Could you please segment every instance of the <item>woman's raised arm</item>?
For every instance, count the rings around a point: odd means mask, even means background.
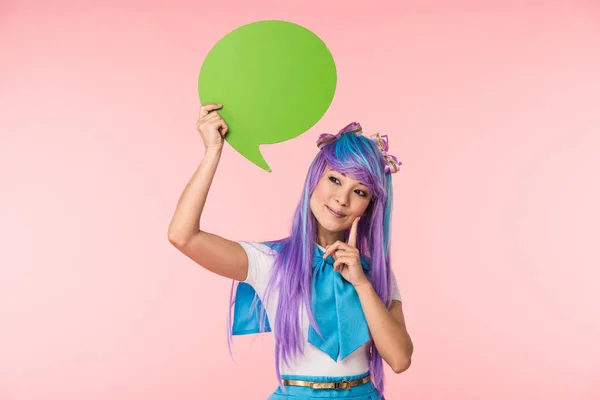
[[[248,261],[246,253],[240,244],[211,233],[201,230],[200,225],[201,216],[216,169],[220,160],[225,135],[228,129],[226,123],[216,111],[222,105],[209,104],[201,107],[197,127],[205,146],[205,154],[200,164],[185,188],[179,200],[168,230],[168,239],[177,249],[204,268],[219,275],[240,281],[246,280],[248,271]]]

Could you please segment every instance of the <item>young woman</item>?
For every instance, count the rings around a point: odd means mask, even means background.
[[[319,151],[309,168],[301,198],[296,210],[290,235],[283,239],[261,243],[231,241],[200,229],[200,218],[220,157],[228,127],[217,111],[222,105],[210,104],[201,107],[197,127],[205,146],[205,155],[181,196],[169,228],[169,242],[205,269],[238,282],[234,301],[232,285],[233,324],[229,319],[233,335],[273,331],[275,344],[275,365],[279,386],[269,399],[351,398],[355,400],[383,399],[383,360],[398,374],[410,367],[413,345],[405,325],[400,293],[390,266],[390,230],[392,206],[392,174],[398,171],[401,164],[388,150],[387,136],[376,134],[367,139],[358,123],[351,123],[336,135],[322,134],[317,141]]]

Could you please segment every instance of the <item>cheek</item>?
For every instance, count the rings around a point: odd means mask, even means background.
[[[325,184],[319,184],[316,188],[314,192],[319,200],[326,200],[332,196],[332,194]]]
[[[311,207],[315,207],[321,204],[325,199],[323,195],[323,190],[321,186],[322,185],[317,185],[311,196],[310,201]]]
[[[367,209],[370,202],[365,200],[361,200],[360,202],[357,202],[356,206],[355,206],[353,211],[358,215],[363,215]]]

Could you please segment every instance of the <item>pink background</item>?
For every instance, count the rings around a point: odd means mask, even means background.
[[[204,213],[203,228],[235,240],[265,240],[286,234],[319,133],[334,131],[355,120],[369,132],[382,131],[391,137],[391,151],[405,163],[400,174],[394,175],[393,266],[401,288],[408,327],[416,346],[411,369],[401,375],[387,374],[387,399],[600,399],[600,315],[598,256],[600,185],[600,7],[596,1],[514,1],[294,2],[175,1],[78,3],[42,2],[0,2],[0,191],[0,400],[264,399],[275,387],[271,336],[235,338],[233,362],[227,353],[225,324],[230,281],[207,272],[176,251],[167,241],[167,228],[179,195],[202,157],[202,143],[194,128],[198,109],[197,78],[204,56],[222,36],[243,24],[263,19],[286,19],[309,28],[327,43],[338,64],[338,88],[330,110],[309,133],[285,143],[261,148],[273,171],[270,175],[247,161],[227,146]]]

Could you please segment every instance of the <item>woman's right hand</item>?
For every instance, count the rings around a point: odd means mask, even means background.
[[[213,149],[221,150],[224,142],[224,137],[228,130],[226,123],[216,110],[221,108],[222,104],[207,104],[201,106],[200,109],[198,121],[196,127],[201,136],[203,142],[205,146],[206,150]]]

